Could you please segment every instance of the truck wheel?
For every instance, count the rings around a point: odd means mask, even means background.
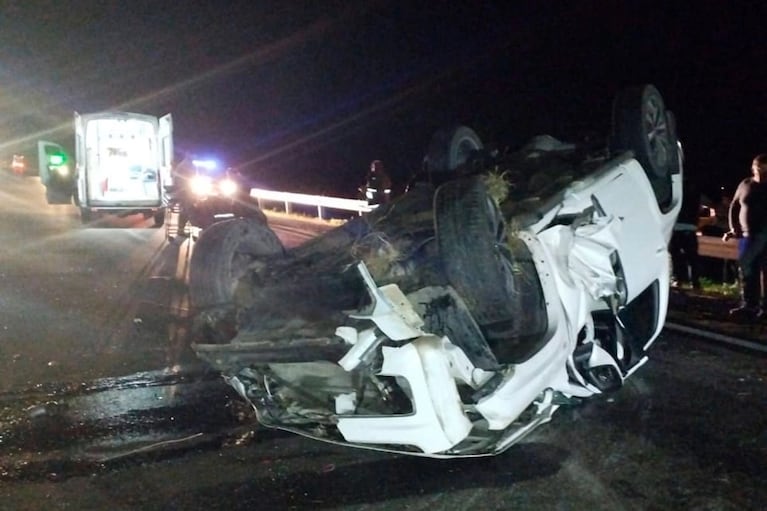
[[[682,145],[679,142],[679,133],[677,129],[676,119],[675,115],[672,111],[668,110],[666,112],[667,120],[670,130],[672,134],[677,140],[676,149],[677,147],[677,162],[676,166],[672,166],[672,174],[679,174],[682,170],[684,159],[684,153]]]
[[[187,237],[186,227],[189,220],[188,215],[182,207],[178,213],[177,220],[177,237]]]
[[[479,178],[452,180],[439,187],[435,195],[435,227],[442,264],[448,280],[463,299],[472,315],[489,341],[503,341],[494,350],[499,360],[519,362],[526,359],[540,348],[548,322],[547,312],[536,270],[529,251],[522,240],[508,237],[506,224],[500,210],[488,193],[484,184]]]
[[[433,136],[428,147],[425,162],[428,173],[444,173],[453,171],[470,160],[473,154],[483,149],[483,145],[479,137],[472,129],[465,126],[458,125],[444,128],[437,131]]]
[[[259,208],[256,202],[249,200],[242,200],[237,202],[233,208],[233,213],[238,217],[249,218],[266,224],[268,220],[265,213]]]
[[[87,208],[81,207],[80,209],[80,213],[81,221],[83,224],[87,224],[93,221],[96,217],[94,213],[89,209]]]
[[[156,228],[162,227],[164,225],[166,216],[166,209],[162,208],[153,213],[153,227]]]
[[[228,304],[232,302],[236,286],[240,278],[244,276],[254,260],[283,253],[284,249],[280,241],[273,231],[266,224],[248,219],[236,218],[215,223],[203,231],[194,246],[190,263],[189,278],[189,293],[192,306],[199,309]]]
[[[651,84],[626,89],[618,94],[613,102],[612,121],[612,135],[610,141],[610,152],[633,151],[635,157],[647,173],[658,203],[661,208],[668,207],[672,198],[671,175],[679,171],[678,141],[673,120],[670,122],[663,100],[658,90]]]
[[[450,282],[463,298],[478,323],[483,325],[508,319],[510,315],[509,306],[513,283],[510,273],[514,261],[501,255],[499,248],[505,225],[497,208],[487,192],[484,184],[477,178],[451,181],[439,187],[435,195],[435,227],[442,264]]]

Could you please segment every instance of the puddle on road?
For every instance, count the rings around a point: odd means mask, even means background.
[[[10,396],[0,396],[0,480],[36,477],[49,472],[61,474],[61,465],[70,472],[100,464],[127,456],[189,447],[211,442],[218,446],[238,430],[257,427],[253,415],[244,403],[217,374],[209,372],[176,373],[161,371],[137,374],[122,378],[110,378],[76,385],[48,386],[45,393],[28,393],[15,399]]]

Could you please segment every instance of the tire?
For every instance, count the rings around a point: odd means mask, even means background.
[[[183,207],[181,207],[177,217],[177,237],[187,237],[186,226],[189,221],[188,215]]]
[[[91,222],[97,218],[96,214],[87,208],[81,207],[80,212],[81,221],[83,224],[87,224]]]
[[[253,219],[259,222],[266,223],[268,220],[265,213],[259,208],[257,202],[247,199],[243,199],[236,202],[233,207],[233,213],[238,217]]]
[[[189,292],[191,305],[199,310],[231,303],[238,280],[245,275],[250,264],[256,259],[280,254],[284,252],[284,248],[276,235],[266,224],[248,219],[236,218],[215,223],[203,231],[194,246],[190,263],[189,278]]]
[[[478,323],[484,325],[508,319],[511,313],[508,307],[511,290],[507,271],[510,265],[503,262],[497,247],[497,241],[501,235],[498,231],[504,229],[500,215],[488,194],[483,183],[477,179],[450,181],[439,188],[435,195],[435,225],[439,249],[444,269],[449,280],[463,298]]]
[[[165,229],[165,234],[166,240],[171,241],[179,238],[183,238],[187,237],[185,227],[187,222],[187,218],[183,208],[178,205],[170,206],[166,214]],[[174,222],[171,220],[175,220],[175,232],[173,232],[174,226]]]
[[[47,203],[51,205],[68,204],[72,204],[72,194],[70,191],[66,191],[51,187],[46,187],[46,199]]]
[[[672,168],[672,174],[679,174],[682,170],[684,159],[684,153],[682,145],[679,142],[679,133],[677,129],[676,119],[675,114],[671,111],[667,110],[666,113],[670,131],[677,140],[677,163],[676,168]]]
[[[424,162],[428,173],[446,173],[454,171],[469,161],[473,155],[483,149],[483,145],[479,137],[472,129],[465,126],[457,125],[438,130],[433,136],[428,147]]]
[[[536,352],[541,347],[548,321],[544,299],[532,257],[523,241],[515,238],[508,239],[502,213],[489,195],[483,182],[477,178],[450,181],[439,187],[435,195],[435,227],[440,255],[447,279],[463,299],[472,315],[490,342],[514,340],[514,342],[496,343],[494,350],[499,360],[521,362]]]
[[[153,220],[153,228],[159,228],[163,226],[165,222],[166,214],[166,208],[161,208],[155,212],[152,216]]]
[[[661,208],[668,207],[672,198],[671,175],[679,172],[678,144],[674,120],[669,118],[662,97],[657,89],[650,84],[627,89],[618,94],[613,102],[612,121],[612,135],[610,141],[610,152],[633,151],[635,157],[644,169],[652,186],[657,202]]]

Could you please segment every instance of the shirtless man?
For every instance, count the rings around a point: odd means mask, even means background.
[[[729,209],[729,221],[730,231],[724,235],[726,240],[733,237],[738,239],[738,258],[741,276],[741,305],[730,311],[730,315],[735,316],[745,315],[761,319],[767,306],[761,279],[762,271],[767,261],[767,154],[760,154],[754,158],[751,169],[752,177],[742,180],[736,190]]]

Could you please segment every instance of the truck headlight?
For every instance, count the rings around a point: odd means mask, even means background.
[[[225,178],[219,182],[218,186],[220,193],[224,196],[228,197],[232,196],[236,194],[238,190],[238,185],[233,179]]]
[[[201,175],[195,175],[191,180],[190,184],[190,188],[193,194],[200,196],[205,196],[210,195],[213,191],[213,184],[212,180],[209,176]]]
[[[62,178],[64,178],[68,177],[70,173],[68,165],[59,165],[57,166],[52,166],[51,165],[50,170],[58,176]]]

